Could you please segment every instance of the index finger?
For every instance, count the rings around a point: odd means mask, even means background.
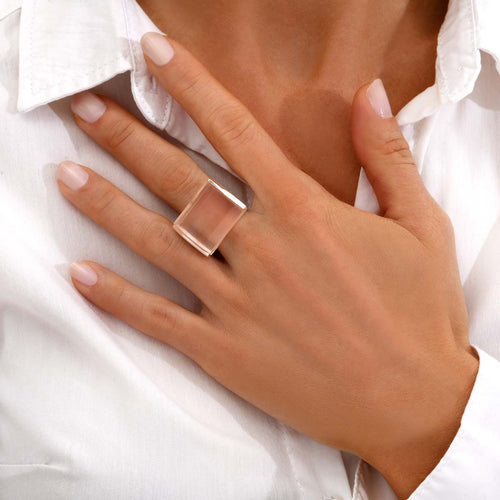
[[[276,186],[280,186],[285,175],[289,176],[295,169],[281,150],[256,120],[247,108],[220,83],[209,72],[190,52],[179,43],[158,33],[146,33],[141,40],[146,62],[151,71],[165,90],[178,102],[193,119],[207,138],[236,173],[248,183],[258,197],[264,201],[267,195],[276,196]]]

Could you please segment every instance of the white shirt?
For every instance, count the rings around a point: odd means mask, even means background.
[[[322,445],[298,433],[253,407],[214,381],[193,362],[162,343],[144,335],[86,301],[70,283],[67,263],[83,259],[95,260],[146,289],[163,295],[196,312],[200,302],[185,287],[138,256],[68,203],[61,195],[55,181],[55,165],[66,158],[90,166],[145,206],[173,219],[177,215],[74,124],[67,97],[90,87],[112,97],[163,136],[189,152],[202,169],[248,204],[252,191],[220,157],[186,113],[151,77],[144,62],[138,40],[145,31],[160,31],[133,0],[23,0],[0,0],[0,500],[169,499],[245,499],[392,500],[396,498],[381,475],[356,457]],[[452,0],[439,36],[435,84],[408,103],[397,115],[427,188],[450,216],[455,226],[458,260],[470,318],[470,338],[480,355],[479,373],[457,435],[440,463],[411,496],[411,500],[500,499],[500,140],[500,45],[498,0]],[[364,173],[360,175],[355,207],[375,212],[379,209]]]

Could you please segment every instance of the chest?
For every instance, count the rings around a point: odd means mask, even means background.
[[[351,104],[357,89],[372,77],[360,76],[357,83],[348,87],[331,85],[329,88],[320,84],[308,86],[275,87],[255,83],[266,79],[263,77],[245,81],[237,75],[228,74],[220,76],[225,86],[244,103],[290,160],[294,164],[312,177],[336,197],[354,206],[360,170],[351,135]],[[407,97],[404,93],[393,91],[391,96],[395,113],[406,104]]]
[[[314,81],[302,82],[277,80],[270,77],[264,68],[254,61],[251,73],[240,65],[220,63],[220,56],[212,58],[209,53],[203,53],[200,57],[216,78],[234,95],[243,102],[286,155],[296,166],[314,178],[336,197],[349,204],[354,205],[360,170],[351,138],[351,104],[357,89],[379,76],[376,69],[368,67],[362,70],[356,70],[347,80],[333,70]],[[432,82],[433,74],[425,80],[416,79],[409,85],[402,87],[397,85],[398,75],[393,74],[384,79],[395,115],[409,101]]]

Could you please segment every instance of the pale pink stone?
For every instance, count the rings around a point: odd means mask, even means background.
[[[205,255],[211,255],[231,229],[245,212],[248,208],[231,193],[210,179],[179,215],[172,226],[177,232]]]

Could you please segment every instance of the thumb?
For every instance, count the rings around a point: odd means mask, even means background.
[[[392,113],[385,89],[381,80],[377,79],[373,83],[365,85],[358,90],[353,101],[351,122],[353,143],[358,160],[363,167],[376,195],[383,216],[398,221],[401,225],[414,228],[417,220],[424,216],[432,204],[431,198],[424,185],[419,174],[408,145],[400,130],[397,122]]]

